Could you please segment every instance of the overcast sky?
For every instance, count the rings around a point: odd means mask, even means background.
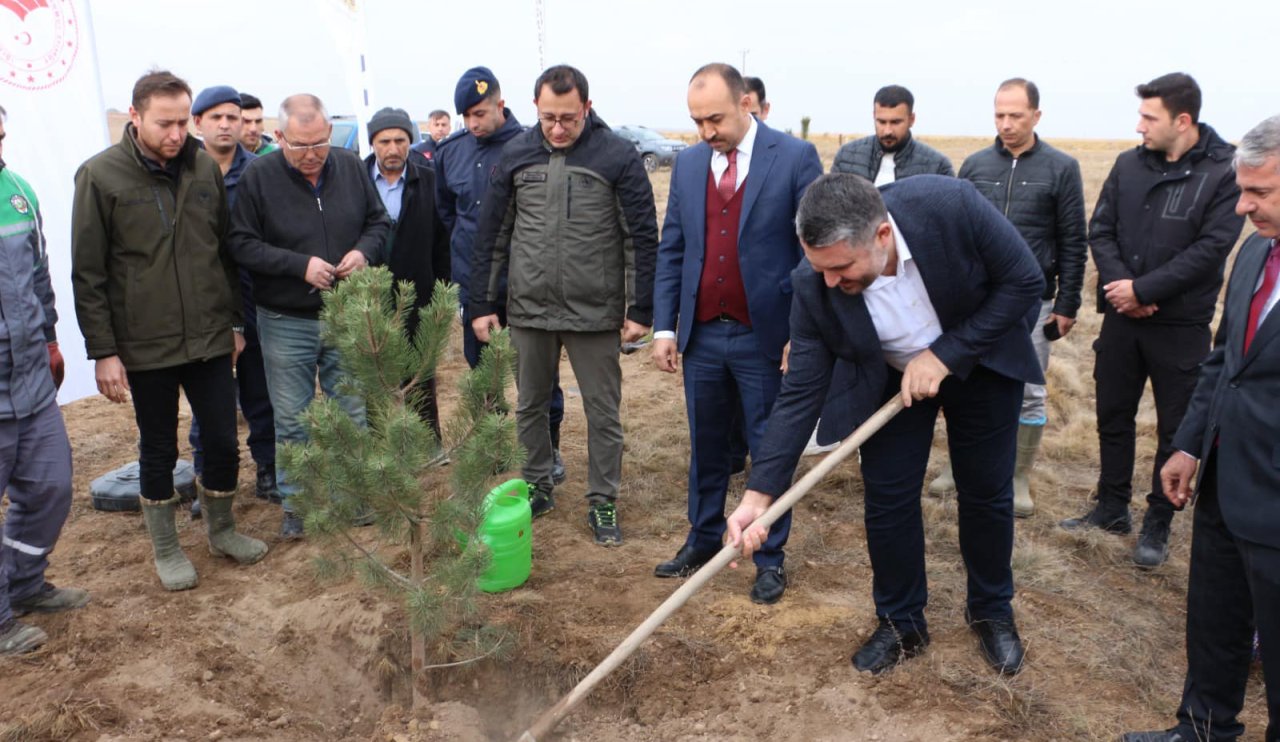
[[[545,64],[571,63],[587,74],[595,107],[608,122],[690,130],[684,90],[690,73],[705,61],[728,61],[746,70],[765,79],[773,108],[770,125],[798,130],[801,116],[810,115],[814,132],[867,132],[871,125],[871,96],[884,83],[904,84],[916,94],[917,132],[926,135],[986,135],[992,133],[991,99],[998,81],[1015,75],[1030,78],[1041,87],[1043,117],[1039,132],[1046,137],[1133,139],[1137,105],[1133,85],[1172,70],[1195,75],[1205,93],[1202,119],[1233,141],[1266,116],[1280,113],[1275,70],[1280,38],[1280,3],[1273,0],[1131,2],[1126,0],[849,2],[818,0],[741,0],[737,2],[545,0]],[[255,93],[273,108],[284,95],[306,90],[326,98],[333,113],[347,112],[343,67],[323,22],[325,0],[91,0],[106,104],[125,110],[133,80],[149,66],[167,67],[187,78],[196,89],[224,82]],[[526,123],[533,121],[532,84],[540,69],[536,0],[445,1],[359,0],[365,4],[368,74],[373,107],[396,104],[422,120],[432,108],[452,109],[453,86],[464,69],[481,63],[492,68],[500,80],[509,106]]]

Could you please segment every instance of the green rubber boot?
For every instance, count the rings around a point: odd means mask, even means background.
[[[1045,425],[1036,425],[1020,424],[1017,433],[1016,456],[1013,481],[1014,497],[1014,516],[1021,518],[1029,517],[1035,512],[1035,506],[1031,496],[1029,485],[1029,476],[1039,449]]]
[[[142,512],[152,541],[156,571],[165,590],[177,591],[193,588],[199,583],[195,568],[183,552],[178,541],[175,523],[175,513],[179,503],[179,498],[176,494],[168,500],[158,501],[140,498]]]
[[[232,508],[236,491],[217,491],[198,486],[199,497],[207,525],[210,552],[215,556],[226,556],[234,559],[241,564],[253,564],[263,559],[269,548],[262,541],[237,533]]]
[[[955,482],[951,464],[948,459],[944,464],[938,476],[931,481],[928,486],[928,494],[939,497],[947,494],[955,490]]]

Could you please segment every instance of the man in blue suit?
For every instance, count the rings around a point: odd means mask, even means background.
[[[823,427],[844,438],[885,400],[899,393],[907,407],[861,447],[866,527],[878,628],[851,659],[856,669],[877,674],[922,651],[929,641],[924,614],[927,597],[920,495],[939,407],[944,410],[958,496],[960,549],[968,572],[967,622],[977,632],[985,659],[1001,673],[1017,673],[1024,655],[1012,615],[1013,475],[1016,433],[1024,383],[1042,383],[1042,374],[1030,338],[1044,284],[1043,273],[1019,232],[966,181],[924,174],[877,190],[868,180],[849,174],[830,174],[812,183],[800,204],[795,224],[807,259],[792,274],[791,348],[788,368],[759,453],[752,451],[753,465],[744,499],[728,520],[728,539],[747,555],[767,545],[768,531],[751,523],[790,485],[799,455],[821,411]]]
[[[787,342],[791,287],[790,273],[803,256],[794,229],[795,210],[806,187],[822,173],[815,146],[769,129],[749,114],[750,100],[741,73],[727,64],[708,64],[697,71],[689,84],[688,107],[703,141],[681,153],[674,166],[655,279],[653,359],[660,370],[676,373],[678,353],[684,353],[684,381],[691,442],[688,508],[691,530],[676,557],[654,568],[658,577],[684,576],[696,570],[719,550],[725,529],[724,504],[731,468],[731,423],[738,398],[752,458],[758,454],[767,419],[780,385],[783,348]],[[789,531],[789,518],[782,520],[755,560],[758,572],[750,596],[757,603],[775,603],[786,588],[782,549]]]
[[[1161,470],[1162,492],[1175,508],[1185,507],[1196,489],[1186,615],[1187,673],[1174,729],[1128,733],[1122,742],[1191,742],[1195,740],[1236,740],[1246,731],[1238,716],[1243,707],[1250,673],[1253,633],[1256,629],[1262,658],[1269,723],[1264,736],[1268,742],[1280,741],[1280,414],[1280,202],[1280,116],[1272,116],[1244,135],[1234,157],[1239,196],[1234,212],[1249,218],[1257,230],[1239,250],[1224,300],[1224,310],[1211,353],[1203,363],[1190,403],[1173,439],[1175,451]]]

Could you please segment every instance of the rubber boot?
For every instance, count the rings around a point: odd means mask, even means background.
[[[1014,515],[1021,518],[1030,517],[1034,512],[1035,508],[1029,488],[1029,478],[1041,441],[1045,425],[1020,424],[1017,433],[1016,456],[1013,480],[1014,498]]]
[[[951,464],[948,458],[944,463],[943,467],[938,476],[931,481],[928,486],[928,493],[933,496],[939,497],[947,494],[955,490],[955,482]]]
[[[193,588],[199,583],[195,568],[183,552],[179,544],[175,523],[175,515],[180,499],[176,494],[169,499],[160,501],[139,498],[144,519],[152,542],[156,571],[164,588],[173,592]]]
[[[268,548],[264,542],[236,532],[232,507],[236,491],[221,491],[209,490],[199,484],[198,489],[200,501],[205,514],[210,552],[215,556],[224,556],[232,558],[241,564],[252,564],[258,562],[266,555]]]

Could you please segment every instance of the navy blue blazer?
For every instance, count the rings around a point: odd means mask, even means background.
[[[1234,265],[1213,350],[1202,365],[1199,381],[1174,439],[1175,447],[1207,461],[1217,440],[1218,499],[1223,518],[1232,533],[1242,539],[1280,549],[1280,307],[1272,309],[1257,329],[1247,354],[1242,352],[1251,303],[1272,242],[1254,233],[1241,248]]]
[[[881,188],[886,206],[911,250],[944,333],[929,347],[956,377],[964,380],[978,365],[1010,378],[1029,383],[1043,383],[1043,376],[1030,339],[1044,288],[1043,272],[1020,233],[966,180],[923,174]],[[848,435],[883,403],[889,370],[864,297],[827,287],[822,276],[804,260],[791,275],[794,288],[789,367],[771,414],[761,455],[754,455],[748,488],[777,496],[789,487],[801,453],[821,412],[820,440],[838,440]]]
[[[788,320],[791,304],[791,271],[803,257],[794,222],[796,209],[807,186],[823,173],[821,163],[813,144],[776,131],[757,121],[757,130],[743,196],[742,211],[739,224],[738,255],[753,330],[765,356],[780,363],[782,349],[788,339]],[[695,321],[697,294],[705,255],[706,199],[713,150],[704,141],[680,153],[674,163],[666,214],[659,244],[654,293],[654,331],[676,331],[679,352],[684,353]]]

